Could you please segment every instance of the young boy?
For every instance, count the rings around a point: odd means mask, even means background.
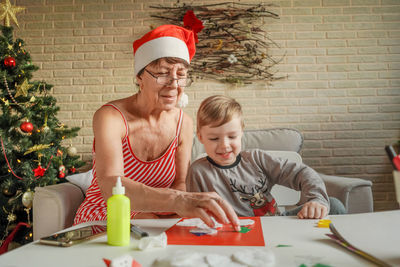
[[[238,216],[292,215],[296,215],[300,218],[310,218],[319,219],[324,217],[328,214],[331,201],[331,214],[338,214],[345,213],[344,205],[338,200],[328,197],[324,183],[317,173],[311,168],[303,164],[299,164],[273,157],[265,151],[258,149],[241,151],[241,140],[244,126],[240,104],[230,97],[217,95],[209,97],[202,102],[197,113],[197,135],[199,140],[204,146],[208,156],[197,160],[190,167],[187,180],[187,190],[203,192],[215,191],[232,205]],[[281,213],[277,208],[277,204],[270,192],[274,184],[278,184],[301,191],[301,206],[293,210]]]

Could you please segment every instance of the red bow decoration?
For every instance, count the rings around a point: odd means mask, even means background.
[[[183,19],[184,27],[193,31],[194,33],[195,41],[196,43],[200,42],[198,40],[197,33],[201,31],[204,27],[202,21],[197,18],[194,13],[193,10],[187,10],[186,14],[185,14]]]

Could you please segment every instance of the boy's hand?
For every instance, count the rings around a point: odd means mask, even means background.
[[[314,201],[310,201],[310,202],[305,203],[299,213],[297,214],[298,218],[303,219],[320,219],[324,218],[327,214],[329,209],[325,206],[319,203]]]

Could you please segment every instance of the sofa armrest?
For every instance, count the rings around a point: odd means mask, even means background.
[[[373,211],[373,207],[372,182],[367,180],[356,178],[342,177],[329,175],[325,175],[320,173],[319,174],[324,181],[326,186],[327,192],[330,197],[334,197],[340,200],[344,205],[348,213],[358,213],[371,212]]]
[[[35,187],[35,194],[33,202],[33,238],[36,240],[42,237],[47,236],[66,228],[72,226],[76,211],[84,199],[84,195],[81,189],[77,186],[71,183],[64,183],[42,187]]]

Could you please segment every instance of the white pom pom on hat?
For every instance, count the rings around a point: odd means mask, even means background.
[[[193,31],[174,25],[162,25],[145,34],[145,35],[133,43],[134,55],[134,70],[135,76],[145,67],[154,60],[165,57],[174,57],[184,59],[189,65],[196,51],[195,44],[195,40]]]

